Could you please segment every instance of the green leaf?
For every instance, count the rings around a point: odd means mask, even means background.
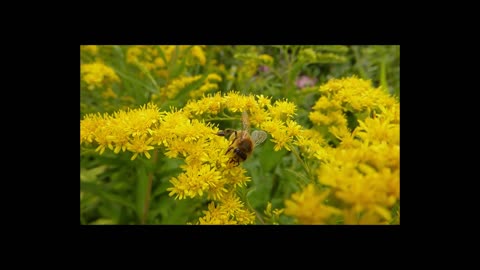
[[[101,166],[100,166],[90,169],[81,168],[80,173],[80,180],[83,181],[88,182],[92,182],[96,180],[98,175],[104,172],[107,168],[107,166],[103,165]]]
[[[259,159],[261,160],[261,164],[264,172],[270,172],[281,162],[282,158],[282,157],[286,155],[287,150],[283,149],[276,151],[274,149],[274,143],[269,140],[267,140],[263,145],[257,148],[255,148],[255,154],[258,155]]]
[[[259,211],[264,209],[270,199],[271,190],[273,186],[273,181],[272,183],[271,179],[261,178],[263,179],[257,179],[256,184],[255,182],[255,187],[247,193],[247,197],[252,207]]]
[[[154,93],[158,92],[158,90],[144,82],[125,73],[124,72],[117,69],[113,68],[116,74],[117,73],[123,82],[130,82],[134,85],[138,86],[142,86],[143,88],[144,89],[152,93]],[[147,72],[149,71],[145,71],[143,72]]]
[[[180,75],[183,71],[185,69],[187,57],[183,57],[180,63],[179,64],[175,64],[172,68],[170,74],[170,78],[174,78]],[[184,52],[187,53],[187,52],[188,51]]]
[[[102,188],[102,186],[92,183],[84,182],[80,182],[80,187],[81,191],[91,193],[96,195],[103,199],[125,206],[134,210],[135,210],[135,205],[129,201],[125,198],[121,196],[110,193]]]
[[[298,186],[304,186],[310,183],[310,179],[306,176],[304,172],[298,172],[288,168],[285,168],[285,171],[290,173],[294,176],[293,179],[295,179],[296,182]]]
[[[165,63],[167,63],[167,60],[165,55],[161,47],[157,46],[155,47],[157,51],[159,54],[159,55],[164,62]]]

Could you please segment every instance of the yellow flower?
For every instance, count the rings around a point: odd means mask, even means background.
[[[211,202],[208,206],[208,211],[204,211],[202,212],[206,215],[203,217],[199,218],[199,225],[210,224],[222,225],[225,224],[235,224],[236,222],[232,220],[229,220],[229,216],[227,212],[223,209],[221,207],[215,206],[214,202]]]
[[[97,55],[98,51],[99,51],[98,46],[94,45],[82,45],[81,47],[80,45],[81,51],[87,52],[93,55]]]
[[[220,199],[221,206],[229,215],[234,216],[238,212],[243,212],[243,203],[241,202],[239,197],[234,194],[235,193],[231,191],[228,193]]]
[[[149,158],[148,150],[152,150],[153,138],[151,138],[154,127],[157,126],[163,114],[158,111],[157,105],[152,104],[148,104],[137,109],[126,112],[121,110],[111,115],[106,114],[102,116],[99,114],[95,115],[91,114],[87,115],[80,122],[80,131],[81,143],[98,143],[97,150],[102,154],[107,147],[117,153],[121,150],[128,150],[134,153],[132,160],[136,158],[138,154],[143,154]]]
[[[224,154],[231,142],[227,138],[217,135],[218,128],[207,122],[198,120],[203,115],[204,119],[221,112],[232,114],[232,119],[237,118],[240,124],[241,112],[248,111],[253,127],[263,128],[271,134],[277,151],[283,147],[289,150],[296,137],[305,136],[304,131],[300,125],[291,119],[296,109],[294,104],[286,101],[279,101],[272,106],[269,98],[261,96],[243,95],[232,91],[224,95],[220,93],[205,96],[198,100],[191,100],[181,109],[172,108],[169,112],[159,111],[157,106],[151,103],[136,109],[116,112],[112,115],[87,115],[81,122],[81,143],[98,144],[97,151],[103,153],[107,148],[118,154],[120,150],[133,152],[132,160],[140,154],[151,157],[150,151],[156,146],[163,150],[166,158],[181,158],[186,163],[180,166],[183,172],[169,180],[172,186],[167,188],[168,194],[176,199],[182,199],[202,197],[213,201],[204,217],[199,219],[199,224],[254,224],[256,214],[245,208],[244,203],[234,195],[237,189],[245,187],[250,178],[243,166],[236,166],[229,161],[231,156]],[[275,117],[271,114],[272,107]],[[277,210],[278,215],[282,212]]]
[[[390,106],[390,109],[384,109],[382,113],[376,114],[375,118],[367,118],[363,121],[359,120],[359,125],[351,134],[347,129],[330,128],[331,133],[342,141],[337,148],[325,148],[327,154],[322,156],[325,163],[318,168],[318,178],[319,182],[331,188],[335,197],[345,204],[344,212],[346,224],[378,224],[391,221],[390,208],[400,199],[399,154],[399,122],[390,111],[395,110],[396,106]]]
[[[271,141],[275,143],[274,150],[278,151],[283,148],[287,149],[288,151],[292,151],[291,150],[288,144],[293,141],[293,137],[289,136],[287,129],[287,128],[282,121],[278,120],[271,120],[273,121],[268,121],[261,124],[261,129],[271,134],[272,138],[272,140]]]
[[[87,89],[92,90],[111,83],[120,81],[119,77],[115,73],[112,68],[109,67],[104,64],[99,62],[94,62],[96,63],[81,64],[81,78],[87,85]]]
[[[336,110],[340,110],[342,107],[338,100],[333,100],[329,99],[325,96],[321,96],[323,97],[320,97],[312,108],[313,110],[318,111]]]
[[[370,81],[352,77],[341,79],[333,79],[320,87],[321,96],[312,108],[309,117],[314,126],[311,130],[300,129],[297,133],[295,143],[305,155],[305,157],[318,159],[321,163],[316,169],[318,182],[327,189],[341,208],[345,224],[383,224],[391,222],[391,208],[400,201],[399,128],[399,104],[395,99],[379,89],[373,88]],[[334,137],[340,141],[331,146],[326,145],[322,135],[326,135],[330,140]],[[272,128],[273,139],[283,127]],[[292,208],[286,207],[286,213],[297,213]],[[356,121],[347,125],[347,113],[350,120]],[[350,124],[356,126],[353,130],[349,129]],[[293,206],[291,201],[285,205]],[[327,223],[334,221],[330,219]]]
[[[354,75],[353,77],[338,79],[332,79],[330,80],[319,88],[321,93],[331,100],[336,102],[338,104],[343,104],[342,108],[350,108],[355,111],[360,111],[369,110],[380,106],[384,106],[388,107],[394,104],[394,98],[389,96],[380,88],[373,88],[370,81],[357,78]],[[318,110],[324,107],[323,103],[326,101],[321,99],[321,104],[316,104],[317,108],[314,110]]]
[[[175,196],[180,199],[184,199],[187,197],[193,198],[197,196],[201,196],[208,191],[210,187],[215,187],[218,185],[222,185],[222,180],[219,170],[218,172],[215,168],[208,164],[205,164],[201,166],[188,166],[187,171],[179,175],[178,178],[173,177],[170,181],[174,186],[166,189],[170,191],[169,196]]]
[[[314,184],[309,184],[300,192],[294,193],[291,197],[291,199],[285,201],[285,214],[290,216],[295,217],[299,224],[325,224],[332,215],[337,215],[341,213],[341,211],[333,207],[324,204],[325,198],[328,196],[328,192],[321,193],[316,190]]]
[[[264,95],[256,95],[256,98],[259,100],[257,101],[259,106],[263,109],[263,108],[267,107],[267,108],[271,106],[271,98],[263,96]]]
[[[294,144],[300,147],[300,150],[304,153],[310,158],[312,158],[315,153],[322,151],[322,149],[325,145],[325,141],[321,134],[318,132],[314,130],[310,129],[304,129],[300,131]]]
[[[206,92],[219,89],[218,88],[218,84],[214,83],[208,83],[206,80],[205,83],[198,89],[191,91],[189,95],[193,98],[198,98],[204,95]]]
[[[245,109],[246,105],[246,101],[244,97],[239,95],[238,93],[231,91],[225,96],[224,97],[224,102],[225,106],[229,111],[234,112],[241,112]]]
[[[156,57],[158,58],[155,58],[154,62],[156,66],[162,68],[166,67],[166,63],[165,62],[161,57]]]
[[[154,149],[154,147],[150,146],[151,141],[152,142],[153,138],[147,138],[146,134],[143,134],[143,135],[135,137],[127,144],[127,150],[128,150],[134,153],[134,154],[131,159],[132,160],[136,159],[136,158],[138,154],[144,154],[149,160],[151,156],[148,151]]]
[[[114,93],[111,87],[108,87],[102,94],[103,97],[106,98],[117,98],[117,96],[115,92]]]
[[[272,118],[281,120],[285,120],[294,116],[295,115],[296,107],[294,103],[286,101],[276,101],[273,106],[269,108],[269,112],[271,113]]]
[[[393,144],[399,144],[399,136],[400,134],[399,129],[399,125],[390,123],[389,119],[383,119],[383,117],[378,117],[374,119],[370,118],[365,119],[365,121],[358,120],[359,124],[356,135],[364,141],[367,141],[371,143],[378,144],[383,142],[387,142]]]
[[[254,213],[244,208],[244,203],[231,191],[222,198],[217,206],[215,206],[214,202],[211,202],[208,207],[208,211],[202,211],[205,215],[199,218],[199,224],[253,224],[255,221],[255,213]]]
[[[160,88],[159,92],[159,96],[163,98],[173,99],[173,98],[177,96],[178,93],[189,85],[199,80],[202,77],[199,75],[197,76],[191,77],[183,76],[176,78],[169,83],[169,84],[164,87]]]
[[[245,186],[247,185],[247,182],[252,181],[250,177],[246,176],[246,170],[242,167],[238,166],[234,166],[232,167],[230,163],[229,165],[231,166],[226,166],[226,169],[222,172],[223,176],[227,181],[227,183],[231,185],[235,188]],[[223,155],[227,157],[224,153],[223,151]]]
[[[255,224],[255,213],[247,209],[243,209],[243,211],[240,211],[236,213],[235,218],[238,224],[242,224],[244,225],[251,224]]]
[[[197,59],[202,66],[206,64],[206,57],[204,52],[201,46],[193,46],[191,50],[192,55]]]
[[[212,73],[208,75],[206,80],[210,82],[221,82],[222,80],[221,76],[219,76],[219,75],[215,73]]]
[[[272,223],[273,224],[278,224],[279,216],[283,213],[285,209],[273,209],[273,212],[272,210],[272,206],[271,202],[268,202],[267,205],[266,210],[265,208],[264,213],[266,216],[266,220]]]
[[[95,133],[98,128],[103,126],[105,121],[104,120],[102,116],[98,113],[99,114],[89,114],[84,117],[84,120],[81,120],[80,129],[80,143],[92,143],[95,138]]]
[[[273,63],[273,59],[270,55],[264,54],[262,54],[258,56],[258,59],[262,62],[267,65],[272,65]]]

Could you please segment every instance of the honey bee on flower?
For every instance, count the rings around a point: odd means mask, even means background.
[[[240,130],[227,129],[217,132],[217,135],[225,137],[232,141],[229,147],[226,152],[226,154],[232,151],[233,155],[229,161],[229,163],[233,163],[238,166],[240,162],[244,161],[252,154],[255,147],[261,144],[265,141],[267,137],[267,132],[260,130],[256,130],[250,133],[250,126],[248,118],[248,114],[244,111],[242,114],[242,129]]]

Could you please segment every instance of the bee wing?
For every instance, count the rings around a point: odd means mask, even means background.
[[[256,130],[252,132],[251,137],[255,144],[255,146],[256,146],[262,143],[266,140],[267,136],[267,133],[264,131],[260,130]]]
[[[242,124],[243,130],[248,132],[250,127],[250,125],[247,112],[245,111],[243,111],[242,114]]]

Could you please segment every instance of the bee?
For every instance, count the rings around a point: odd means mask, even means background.
[[[253,149],[257,146],[261,144],[265,141],[267,137],[267,132],[260,130],[255,130],[250,135],[250,126],[248,118],[248,114],[244,111],[242,114],[242,130],[225,129],[218,132],[217,131],[217,135],[222,136],[228,138],[232,141],[227,150],[225,154],[227,154],[231,151],[233,151],[233,157],[229,161],[229,163],[234,163],[237,167],[240,162],[244,161],[253,153]]]

